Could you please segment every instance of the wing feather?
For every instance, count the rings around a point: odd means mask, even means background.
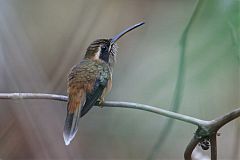
[[[95,83],[95,85],[93,91],[89,93],[87,93],[86,97],[86,101],[84,105],[81,110],[81,117],[83,117],[96,103],[98,99],[102,94],[104,90],[105,86],[105,85],[100,84],[100,82],[98,78]]]
[[[104,91],[107,85],[109,80],[111,77],[111,75],[109,67],[104,63],[99,66],[98,67],[98,71],[99,71],[92,90],[91,92],[87,92],[86,96],[86,100],[85,104],[82,108],[81,113],[81,117],[83,117],[96,103],[99,98],[100,98]]]

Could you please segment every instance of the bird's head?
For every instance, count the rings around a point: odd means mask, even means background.
[[[126,29],[120,33],[116,35],[112,38],[108,39],[100,39],[93,41],[87,49],[87,51],[85,55],[85,58],[96,60],[98,60],[99,59],[104,61],[112,67],[116,60],[117,48],[118,48],[116,42],[119,39],[124,35],[130,31],[144,24],[144,22],[142,22],[137,24],[136,24]]]
[[[98,40],[93,41],[87,49],[87,51],[85,55],[85,58],[94,59],[92,60],[97,60],[99,59],[104,61],[110,65],[113,65],[116,59],[117,49],[117,44],[115,43],[111,43],[111,39],[96,39]]]

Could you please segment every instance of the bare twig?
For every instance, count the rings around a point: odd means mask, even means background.
[[[196,118],[181,114],[169,111],[155,107],[147,105],[135,103],[125,102],[120,102],[106,101],[108,102],[104,102],[102,105],[106,107],[112,107],[129,108],[142,110],[158,114],[171,118],[178,119],[178,120],[193,124],[199,126],[201,126],[209,122],[205,121]],[[0,99],[46,99],[62,101],[67,101],[68,99],[68,97],[66,96],[53,94],[35,93],[0,93]]]
[[[191,156],[193,151],[197,145],[200,141],[199,139],[195,138],[195,136],[194,136],[189,143],[185,150],[184,156],[185,160],[191,160]]]
[[[217,136],[215,132],[214,135],[213,133],[210,137],[211,149],[211,160],[217,160],[217,145],[216,136]]]
[[[193,151],[197,145],[198,144],[204,140],[210,140],[211,144],[211,159],[216,160],[217,158],[217,146],[216,137],[218,130],[226,124],[240,116],[240,108],[239,108],[228,113],[213,120],[209,121],[207,121],[199,119],[189,116],[169,111],[155,107],[147,105],[135,103],[125,102],[119,102],[107,101],[102,104],[103,106],[108,107],[113,107],[128,108],[141,110],[150,112],[158,114],[164,116],[182,121],[188,123],[198,126],[198,128],[196,132],[191,141],[186,148],[184,155],[185,160],[191,160],[191,156]],[[0,93],[0,99],[44,99],[62,101],[66,102],[68,99],[68,97],[63,95],[50,94],[38,93]]]
[[[40,93],[0,93],[0,99],[47,99],[61,101],[67,101],[68,99],[68,97],[63,95],[50,94]]]
[[[199,143],[203,140],[205,139],[209,139],[211,143],[211,158],[212,160],[216,160],[217,158],[217,146],[216,137],[218,130],[224,126],[224,125],[237,118],[240,116],[240,108],[238,108],[232,111],[213,120],[207,122],[210,122],[205,124],[204,124],[200,127],[197,130],[194,136],[191,141],[186,148],[184,156],[186,160],[191,160],[191,157],[193,150],[197,145]]]
[[[218,130],[223,126],[233,120],[239,117],[240,113],[240,108],[238,108],[224,115],[217,118],[211,122],[213,127],[213,129]]]

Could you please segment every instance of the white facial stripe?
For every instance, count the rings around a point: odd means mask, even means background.
[[[99,47],[97,52],[94,57],[95,60],[99,59],[101,51],[101,47]]]

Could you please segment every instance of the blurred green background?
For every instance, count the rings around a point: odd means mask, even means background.
[[[240,14],[239,10],[240,4],[239,0],[203,0],[198,3],[194,0],[121,0],[37,0],[0,0],[0,92],[36,92],[66,94],[66,77],[70,68],[81,60],[89,44],[95,39],[111,37],[126,27],[142,21],[146,22],[145,26],[130,33],[119,41],[119,52],[113,76],[113,88],[107,100],[136,102],[155,106],[169,110],[176,110],[181,113],[208,120],[216,117],[240,106],[240,75],[239,71],[240,53],[239,47],[240,41]],[[114,108],[101,108],[94,107],[85,117],[81,119],[79,131],[71,145],[66,147],[63,142],[62,133],[66,110],[66,103],[44,100],[0,100],[0,159],[143,159],[183,159],[183,152],[197,127],[174,120],[173,126],[159,144],[159,140],[168,126],[168,118],[137,110]],[[221,135],[218,139],[219,159],[240,159],[239,145],[240,133],[239,119],[227,125],[220,131]]]

